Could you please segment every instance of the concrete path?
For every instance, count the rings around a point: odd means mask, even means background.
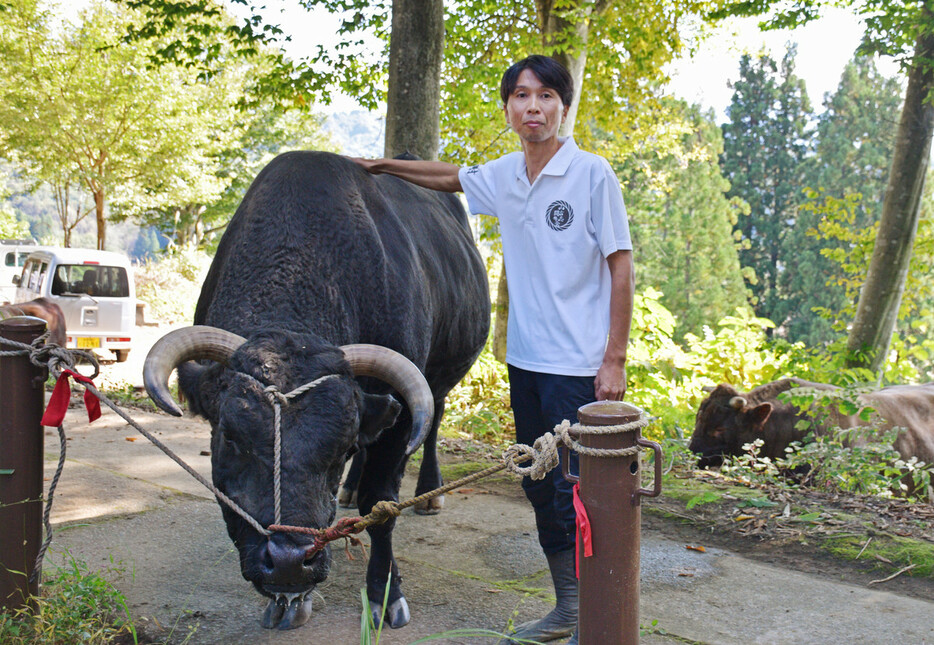
[[[96,568],[122,568],[124,573],[116,584],[126,596],[140,630],[160,642],[223,645],[298,644],[347,645],[359,642],[360,600],[365,564],[358,550],[350,561],[336,545],[331,578],[317,591],[314,614],[307,626],[290,632],[266,631],[257,624],[265,602],[240,576],[237,558],[211,494],[111,412],[89,427],[80,410],[71,410],[67,417],[68,459],[51,514],[56,531],[48,567],[61,560],[64,551]],[[761,564],[722,550],[693,551],[661,534],[643,533],[641,612],[643,626],[655,625],[655,632],[644,637],[642,643],[781,644],[934,644],[934,603]],[[423,518],[406,511],[398,522],[394,542],[413,619],[405,629],[384,631],[379,642],[385,645],[408,644],[431,634],[462,628],[505,629],[511,620],[521,622],[547,610],[547,603],[514,588],[551,586],[541,578],[546,566],[536,543],[531,512],[516,483],[516,496],[491,492],[478,485],[447,496],[443,514]],[[197,420],[134,412],[134,416],[205,475],[209,476],[209,457],[199,454],[208,449],[209,426]],[[58,441],[53,431],[46,437],[47,479],[54,473]],[[447,638],[443,643],[494,643],[494,638]],[[414,478],[406,478],[403,496],[411,495]]]

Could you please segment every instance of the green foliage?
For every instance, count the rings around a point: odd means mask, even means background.
[[[71,645],[78,643],[85,645],[108,645],[119,638],[129,636],[134,644],[138,640],[124,596],[101,574],[89,570],[86,564],[66,554],[67,564],[51,572],[51,577],[44,582],[41,596],[34,599],[34,612],[26,608],[11,612],[0,612],[0,641],[6,645]],[[103,574],[123,575],[121,569],[111,569]]]
[[[202,252],[191,249],[186,249],[167,253],[156,259],[147,259],[135,268],[135,279],[138,299],[148,304],[147,317],[156,321],[170,323],[189,322],[193,319],[194,311],[204,277],[210,264],[211,258]]]
[[[838,221],[839,225],[854,232],[865,231],[880,220],[888,171],[894,146],[894,135],[898,118],[900,87],[895,79],[882,77],[872,59],[858,55],[846,65],[836,92],[825,101],[825,111],[818,117],[816,154],[805,162],[805,200],[788,235],[787,246],[796,253],[795,270],[783,273],[782,287],[787,297],[783,313],[789,338],[817,346],[833,341],[855,315],[855,304],[869,262],[858,258],[866,246],[845,239],[841,235],[816,237],[812,229],[819,225],[824,209],[843,209],[851,216],[848,222]],[[858,285],[845,284],[836,268],[850,254],[848,262],[859,264]]]
[[[658,151],[677,146],[685,128],[679,114],[661,101],[666,65],[685,49],[681,26],[717,2],[682,0],[649,3],[589,2],[546,2],[539,0],[458,0],[449,10],[445,22],[446,40],[442,79],[441,123],[442,127],[441,158],[457,163],[474,163],[518,148],[517,140],[505,124],[499,92],[500,76],[510,64],[531,53],[568,57],[586,54],[586,66],[575,130],[575,137],[584,149],[591,150],[617,163],[650,140]]]
[[[680,342],[686,332],[700,334],[704,324],[721,319],[746,303],[746,291],[737,253],[738,245],[732,234],[739,215],[748,212],[748,206],[737,198],[727,199],[729,184],[721,174],[718,159],[723,150],[722,134],[711,113],[701,113],[700,109],[671,101],[671,105],[689,125],[689,131],[682,135],[679,148],[666,155],[653,149],[633,154],[620,169],[634,243],[634,252],[640,283],[650,285],[664,294],[662,302],[679,321],[676,336]]]
[[[515,425],[511,410],[507,369],[505,365],[496,360],[492,353],[491,341],[487,345],[466,376],[447,396],[441,430],[443,436],[471,437],[496,445],[511,443],[515,437]]]
[[[830,375],[845,364],[847,358],[845,334],[855,315],[856,305],[872,255],[877,234],[878,222],[861,227],[857,222],[860,200],[856,195],[848,195],[841,199],[827,194],[808,191],[808,201],[802,208],[818,220],[816,226],[808,230],[808,235],[818,240],[821,247],[821,256],[829,260],[831,271],[826,286],[843,290],[843,303],[838,307],[815,307],[816,313],[828,321],[839,336],[822,351],[818,349],[814,354],[829,367]],[[928,181],[905,289],[902,298],[896,332],[882,369],[882,381],[894,383],[926,381],[934,377],[930,359],[934,354],[934,274],[934,181]],[[861,380],[876,380],[871,374]]]
[[[648,428],[647,435],[656,436],[660,433],[683,434],[693,426],[695,410],[706,394],[702,388],[728,382],[741,389],[748,389],[794,371],[792,360],[801,346],[769,345],[764,331],[773,325],[770,321],[756,317],[746,308],[739,308],[734,315],[721,318],[716,332],[706,327],[702,336],[685,334],[686,348],[675,342],[676,320],[660,301],[663,294],[649,287],[635,298],[628,366],[629,387],[627,399],[658,418],[660,422]]]

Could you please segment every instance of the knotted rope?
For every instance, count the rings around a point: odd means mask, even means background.
[[[314,536],[315,542],[306,549],[306,558],[325,547],[328,542],[342,538],[348,538],[372,525],[380,524],[399,516],[404,509],[410,507],[506,469],[515,474],[541,480],[559,464],[558,448],[560,443],[589,456],[608,458],[630,456],[640,451],[639,445],[620,449],[600,449],[583,446],[570,436],[571,429],[580,434],[614,434],[634,431],[648,425],[651,421],[641,410],[637,419],[629,423],[609,426],[586,426],[579,424],[572,425],[567,419],[554,428],[555,433],[546,433],[537,439],[531,447],[524,444],[514,444],[505,450],[502,457],[502,463],[492,466],[401,503],[388,500],[378,502],[367,516],[341,518],[331,527],[320,529],[273,524],[268,528],[273,531],[296,533]],[[533,460],[527,467],[518,464]]]

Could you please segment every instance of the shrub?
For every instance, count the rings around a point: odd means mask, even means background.
[[[135,644],[137,638],[124,597],[114,586],[98,573],[89,571],[86,564],[67,555],[68,560],[65,565],[52,571],[52,576],[44,583],[40,597],[33,599],[34,611],[23,609],[13,612],[0,612],[0,643],[7,645],[72,645],[76,643],[87,645],[108,645],[121,638],[130,637]],[[123,574],[119,569],[111,569],[110,573]]]
[[[136,267],[135,276],[137,297],[148,305],[147,316],[155,321],[173,323],[192,320],[203,280],[210,265],[211,258],[201,251],[187,249],[169,252],[154,260],[148,259]]]

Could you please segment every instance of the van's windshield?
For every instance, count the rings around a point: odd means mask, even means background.
[[[51,295],[85,294],[97,297],[129,297],[129,284],[126,270],[122,267],[94,265],[74,265],[64,264],[57,267],[51,287]]]

